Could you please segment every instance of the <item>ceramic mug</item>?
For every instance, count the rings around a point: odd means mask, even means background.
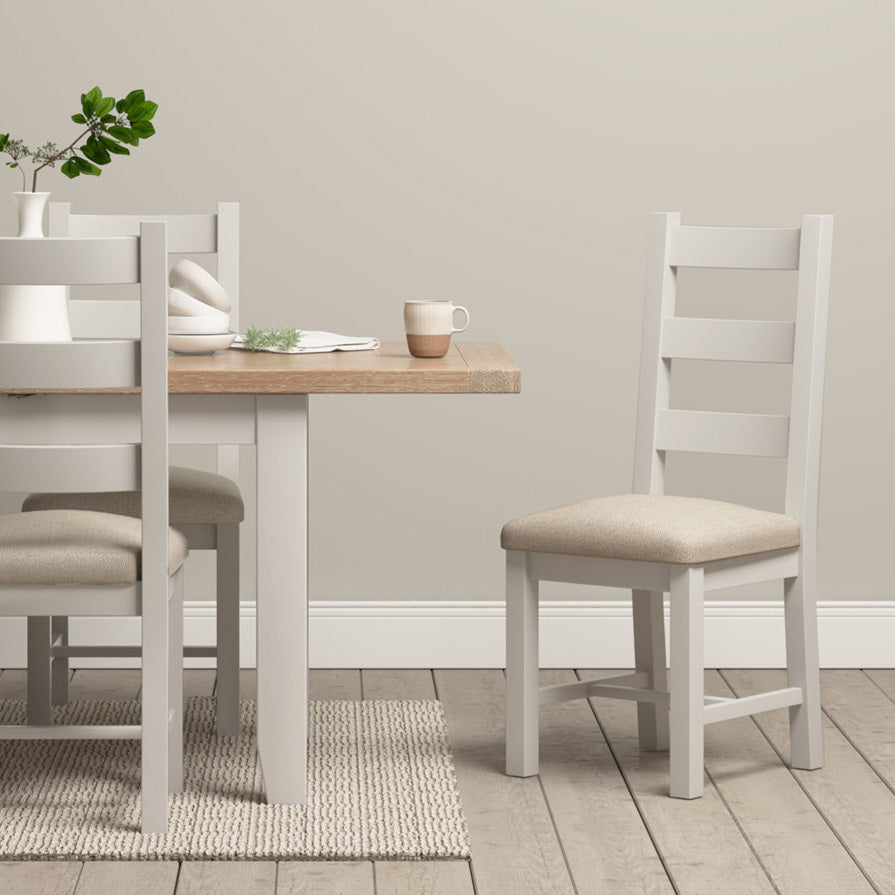
[[[464,306],[454,306],[453,301],[441,300],[406,301],[404,305],[404,320],[407,342],[410,353],[416,357],[441,357],[445,355],[449,347],[452,334],[465,331],[469,325],[469,312]],[[454,311],[461,311],[465,317],[465,324],[460,328],[454,328]]]

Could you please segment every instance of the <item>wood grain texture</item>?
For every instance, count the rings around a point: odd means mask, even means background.
[[[773,895],[774,889],[717,791],[709,782],[702,799],[688,801],[669,798],[669,753],[640,751],[638,742],[636,704],[617,700],[596,698],[591,700],[636,804],[678,891],[690,895]],[[577,672],[582,679],[609,676],[617,672],[588,669]]]
[[[81,872],[82,863],[73,861],[55,862],[42,862],[11,861],[0,863],[0,891],[5,895],[73,895]]]
[[[216,673],[214,669],[185,669],[183,673],[183,697],[198,696],[212,696],[215,688]]]
[[[429,669],[363,669],[361,673],[364,699],[381,699],[385,700],[404,699],[435,699],[436,695],[432,673]],[[0,678],[0,687],[2,687],[2,678]]]
[[[356,701],[361,699],[361,671],[354,669],[310,669],[309,674],[309,699],[320,700],[345,700]]]
[[[139,893],[139,895],[173,895],[177,881],[179,865],[176,861],[141,862],[131,861],[103,861],[93,862],[87,861],[84,865],[74,895],[123,895],[123,893]]]
[[[823,705],[826,713],[871,766],[895,790],[895,703],[895,690],[891,686],[893,679],[893,671],[825,670],[821,674]]]
[[[139,696],[141,685],[141,672],[137,669],[78,669],[73,672],[70,684],[69,696],[70,700],[133,700]]]
[[[540,780],[578,892],[623,893],[672,893],[673,889],[635,804],[630,798],[622,776],[585,699],[541,707],[540,715]],[[540,671],[539,684],[543,686],[572,682],[577,679],[572,671]]]
[[[496,343],[455,342],[455,347],[470,369],[470,379],[469,392],[474,393],[519,393],[521,389],[521,372],[511,360],[501,346]]]
[[[181,867],[176,890],[177,895],[275,895],[277,887],[277,864],[271,861],[184,861]]]
[[[435,672],[437,690],[446,713],[450,740],[460,787],[461,798],[470,833],[474,877],[479,895],[572,895],[574,889],[566,867],[561,847],[537,778],[511,778],[504,775],[505,679],[500,670],[448,670]]]
[[[376,895],[475,895],[469,863],[465,861],[393,862],[376,862],[375,867]]]
[[[277,895],[375,895],[373,862],[368,861],[298,861],[294,862],[278,862]]]
[[[518,393],[521,389],[521,373],[497,343],[456,343],[443,358],[416,358],[411,356],[404,343],[386,342],[377,350],[288,355],[230,350],[207,356],[171,355],[168,360],[170,394],[353,394],[396,393],[403,394],[444,393]],[[66,394],[129,394],[135,389],[68,390]],[[0,394],[32,394],[35,389],[0,389]],[[56,393],[60,390],[45,389],[41,393]]]
[[[500,387],[501,380],[490,375],[496,362],[508,365],[504,373],[517,369],[497,345],[485,344],[477,354],[475,346],[470,351],[473,361],[468,361],[455,344],[443,358],[412,358],[404,343],[386,342],[378,350],[296,355],[283,355],[232,350],[209,356],[174,356],[169,359],[169,388],[172,393],[218,393],[295,394],[318,393],[468,393],[473,390],[471,380],[475,373],[478,390],[510,391]],[[482,366],[475,366],[480,353]]]
[[[793,775],[819,810],[833,827],[880,892],[895,892],[895,853],[892,848],[895,837],[895,794],[850,743],[847,737],[850,731],[858,732],[854,721],[850,722],[844,735],[828,717],[824,716],[823,730],[825,750],[825,767],[814,771],[792,770]],[[783,670],[752,670],[725,671],[721,674],[738,697],[786,685],[786,674]],[[789,763],[789,718],[786,709],[754,715],[754,720],[780,755],[783,762]],[[868,705],[861,688],[851,686],[850,679],[861,672],[847,672],[844,676],[837,671],[831,676],[843,680],[859,709],[857,726],[878,715],[873,702]]]
[[[751,718],[746,717],[708,726],[705,731],[706,768],[746,837],[781,895],[803,895],[808,892],[840,892],[852,895],[870,894],[874,890],[823,817],[816,809]],[[731,697],[732,692],[718,673],[711,671],[706,674],[706,693]]]

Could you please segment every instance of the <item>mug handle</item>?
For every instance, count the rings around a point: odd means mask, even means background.
[[[470,320],[469,313],[465,307],[461,306],[455,306],[452,313],[458,311],[462,311],[465,316],[465,325],[461,328],[456,328],[452,329],[452,334],[457,333],[464,332],[468,328]]]

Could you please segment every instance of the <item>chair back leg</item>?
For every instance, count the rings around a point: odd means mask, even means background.
[[[52,656],[52,701],[54,705],[66,705],[69,699],[70,661],[68,656]],[[52,617],[51,630],[52,644],[64,647],[69,646],[69,619],[65,616]]]
[[[672,566],[670,578],[670,639],[671,643],[670,684],[670,796],[677,798],[690,799],[702,797],[704,787],[704,642],[703,638],[704,576],[702,567]]]
[[[239,524],[216,525],[217,590],[216,647],[216,661],[217,667],[216,692],[217,730],[219,736],[235,736],[239,734],[239,672],[240,624],[239,583],[240,568],[239,555]]]
[[[539,595],[538,581],[531,577],[527,553],[507,550],[506,604],[507,692],[506,773],[513,776],[526,777],[538,774],[539,696],[539,657],[538,653]]]
[[[51,663],[50,651],[51,641],[51,620],[49,616],[36,616],[27,618],[27,646],[28,662],[27,685],[27,723],[31,725],[45,725],[50,723],[52,698]]]
[[[801,705],[790,706],[791,767],[801,769],[812,770],[822,767],[824,759],[817,631],[817,618],[815,590],[807,586],[805,573],[797,577],[784,580],[784,602],[788,685],[802,689],[803,699]]]
[[[646,688],[667,691],[667,680],[663,593],[635,589],[632,593],[635,670],[646,672],[648,676]],[[668,708],[662,704],[638,701],[638,731],[640,748],[646,750],[667,750],[669,745],[669,729]]]

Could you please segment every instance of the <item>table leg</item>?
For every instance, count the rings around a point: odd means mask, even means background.
[[[257,673],[258,745],[268,803],[302,803],[306,801],[308,693],[307,568],[307,467],[308,399],[306,395],[258,395],[256,402],[257,484]]]

